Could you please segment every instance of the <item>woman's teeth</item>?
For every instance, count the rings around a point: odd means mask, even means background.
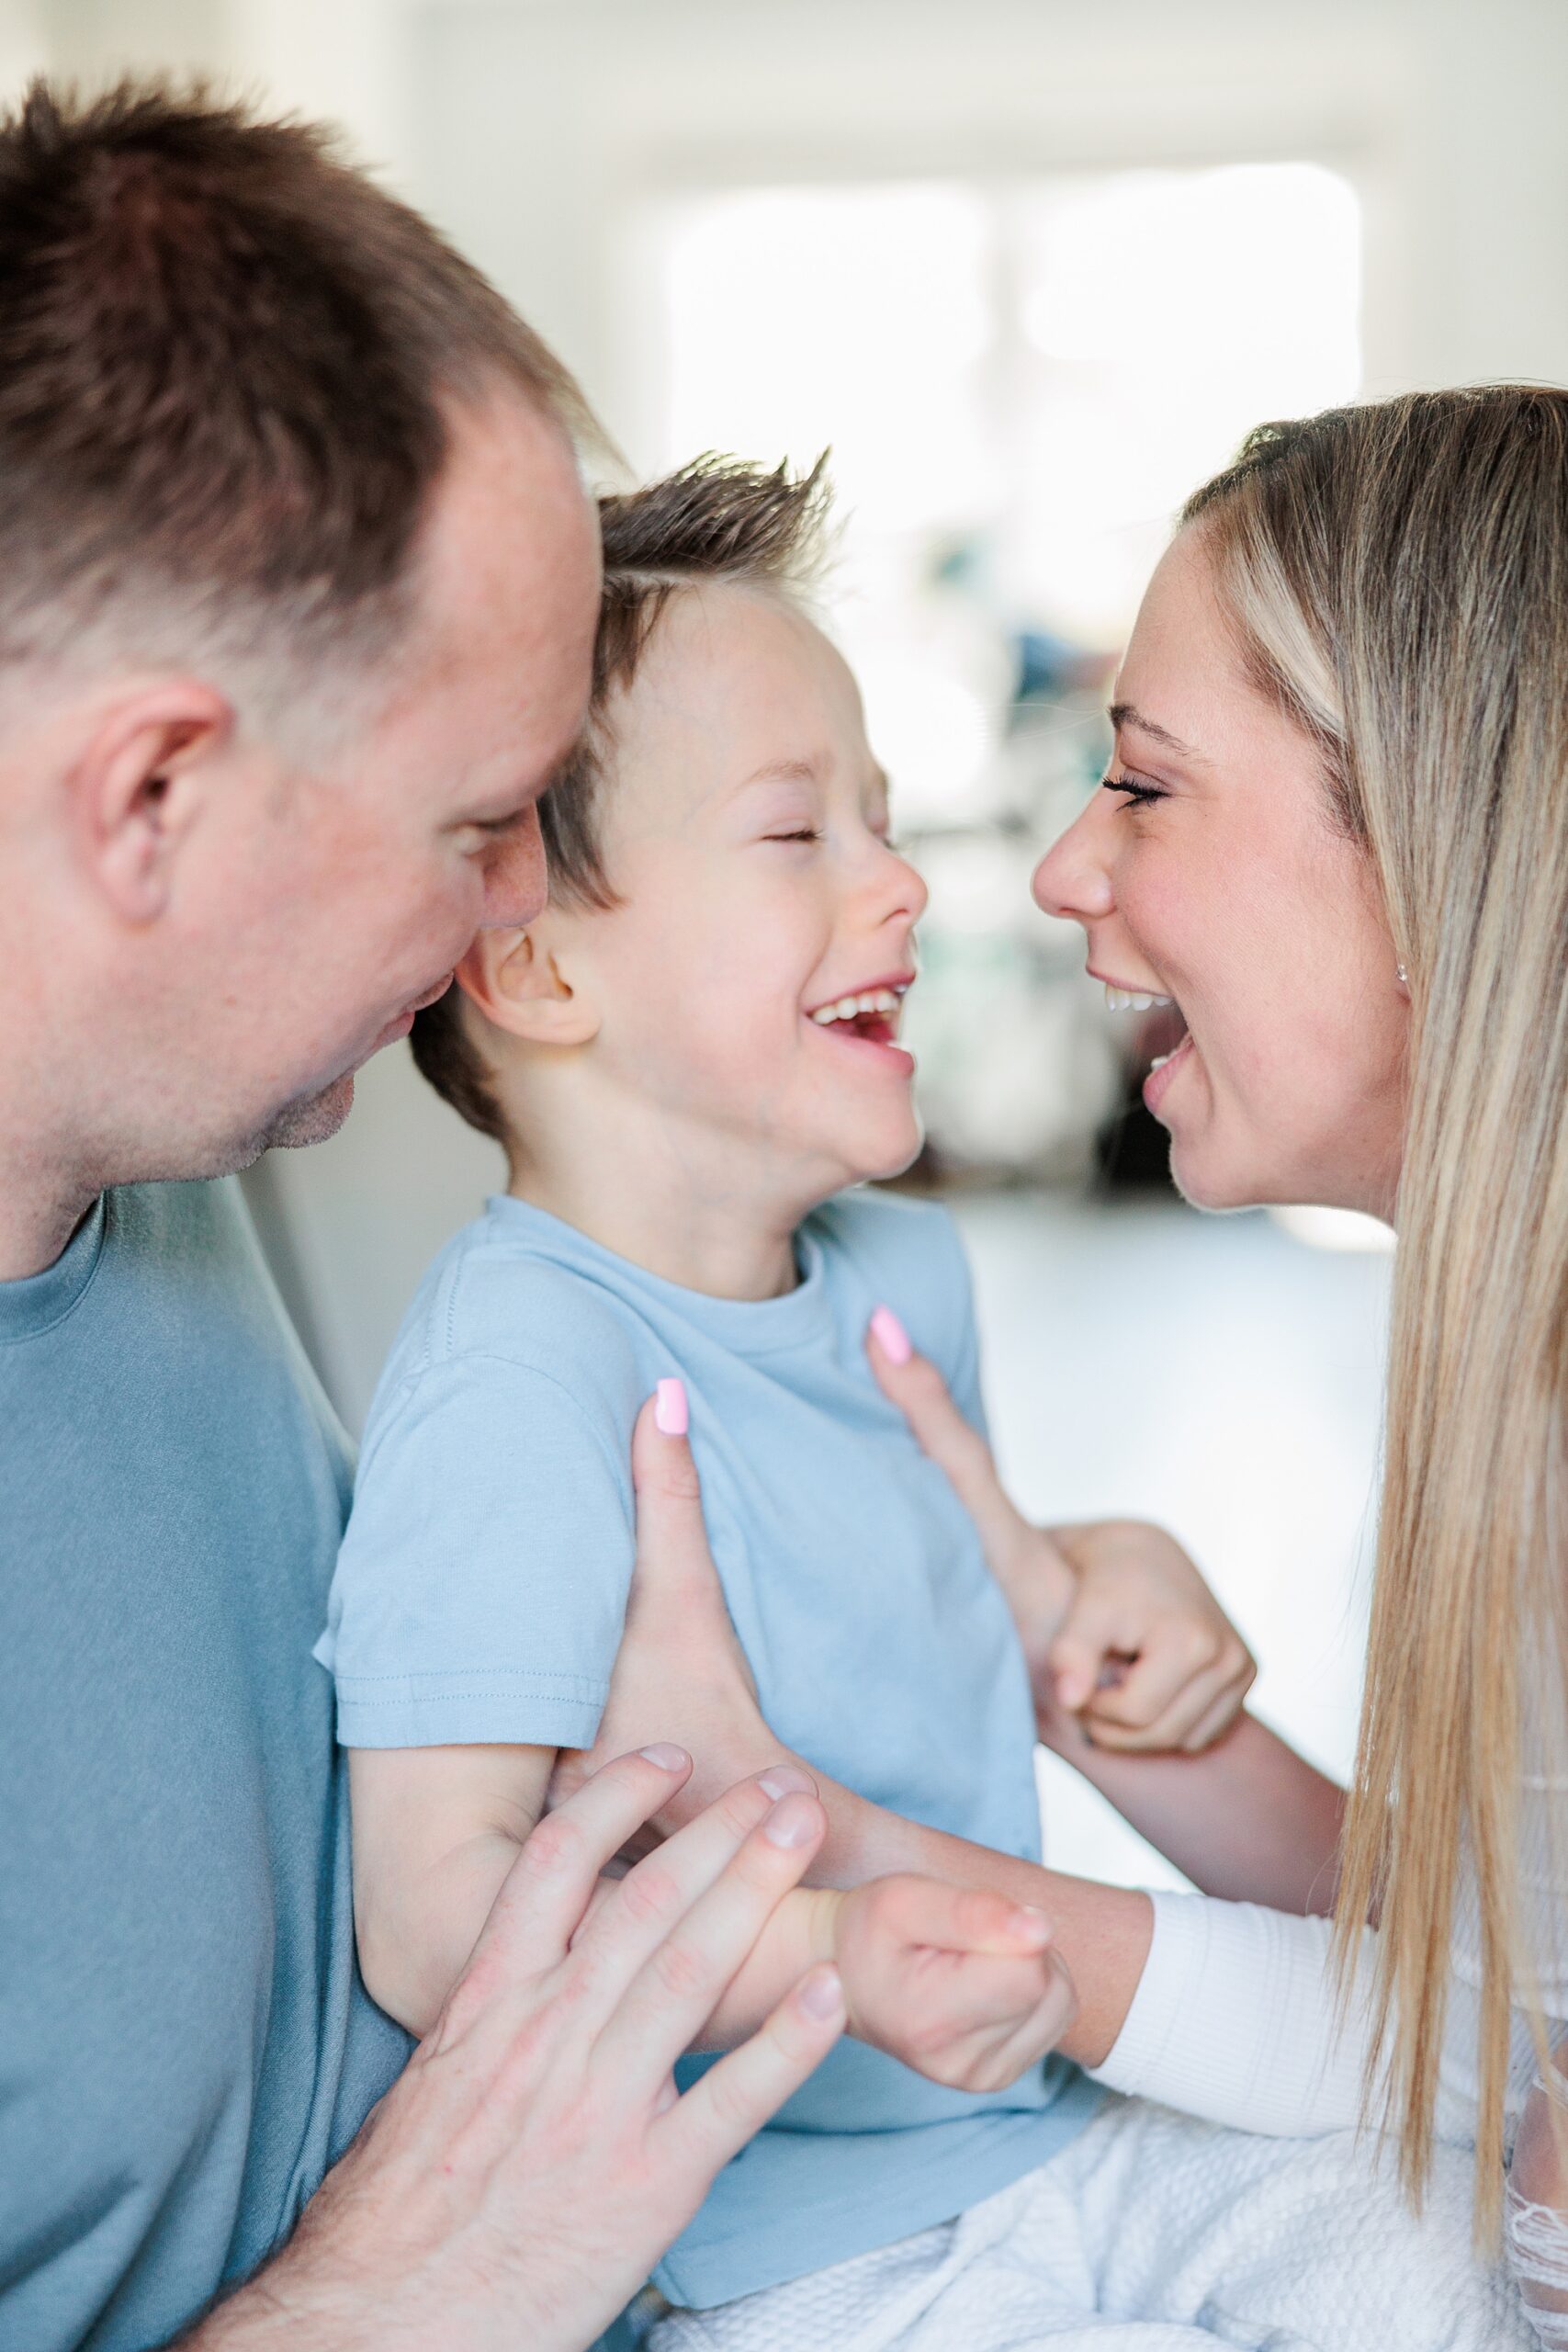
[[[1161,995],[1123,990],[1105,984],[1106,1003],[1112,1012],[1133,1011],[1145,1012],[1154,1009],[1169,1007],[1173,1001],[1171,998]]]
[[[896,1015],[899,1008],[901,992],[882,989],[853,996],[847,996],[831,1004],[818,1008],[808,1016],[815,1023],[825,1026],[840,1021],[851,1021],[868,1014]]]

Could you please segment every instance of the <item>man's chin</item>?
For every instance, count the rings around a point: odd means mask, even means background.
[[[355,1073],[350,1070],[316,1094],[285,1105],[268,1126],[259,1149],[305,1148],[329,1140],[342,1128],[353,1106],[355,1092]]]

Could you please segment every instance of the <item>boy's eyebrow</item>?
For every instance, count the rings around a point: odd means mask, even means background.
[[[1133,704],[1122,702],[1110,705],[1108,714],[1113,729],[1132,727],[1183,758],[1204,762],[1204,755],[1156,722],[1145,717]]]
[[[803,781],[815,785],[821,784],[822,778],[818,765],[814,760],[794,758],[767,763],[739,783],[734,789],[739,790],[760,782],[772,781]],[[881,765],[874,765],[869,781],[886,797],[891,792],[890,779]]]
[[[740,788],[761,781],[798,780],[816,783],[820,781],[818,766],[812,760],[794,758],[766,763],[753,774],[742,779]]]

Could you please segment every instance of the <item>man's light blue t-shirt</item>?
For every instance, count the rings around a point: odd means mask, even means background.
[[[53,1266],[0,1288],[0,2346],[17,2352],[137,2352],[169,2342],[287,2240],[317,2185],[407,2061],[408,2038],[371,2003],[355,1970],[346,1777],[333,1735],[330,1685],[310,1660],[351,1494],[351,1453],[282,1313],[233,1185],[172,1182],[114,1190],[101,1197]]]
[[[965,1512],[873,1381],[863,1346],[870,1312],[886,1300],[946,1375],[962,1411],[983,1426],[968,1274],[952,1222],[937,1208],[864,1192],[841,1197],[809,1217],[797,1235],[798,1287],[762,1303],[716,1298],[663,1282],[516,1199],[501,1197],[435,1261],[404,1321],[373,1406],[320,1656],[336,1675],[339,1739],[364,1748],[486,1741],[588,1747],[595,1736],[622,1631],[635,1544],[628,1442],[637,1410],[661,1375],[684,1378],[711,1546],[767,1719],[781,1738],[826,1773],[906,1816],[1022,1858],[1040,1859],[1031,1692],[1013,1624]],[[831,2264],[949,2218],[1041,2163],[1081,2129],[1100,2095],[1058,2059],[995,2097],[952,2092],[854,2041],[844,2041],[725,2173],[655,2276],[671,2301],[705,2307]]]

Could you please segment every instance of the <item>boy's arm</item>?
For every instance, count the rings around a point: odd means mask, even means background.
[[[557,1750],[542,1746],[468,1744],[412,1748],[358,1748],[349,1750],[355,1928],[362,1976],[375,2001],[418,2037],[429,2031],[473,1951],[497,1896],[540,1815]]]

